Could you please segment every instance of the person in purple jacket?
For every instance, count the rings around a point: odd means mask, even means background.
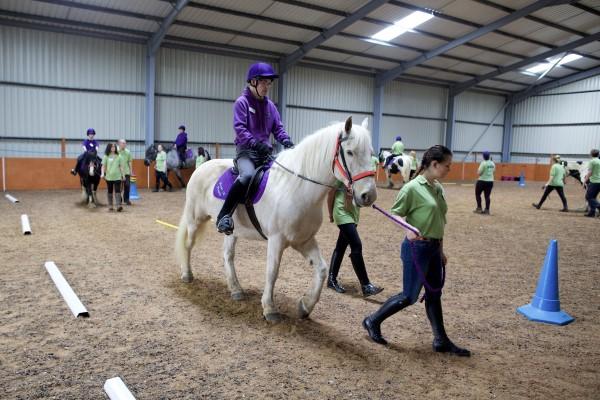
[[[185,162],[186,158],[185,155],[187,148],[187,143],[188,139],[185,126],[181,125],[178,129],[179,129],[179,133],[176,138],[174,144],[178,154],[181,168],[185,167]]]
[[[84,158],[87,153],[97,153],[99,147],[99,143],[95,139],[95,131],[93,128],[89,128],[86,133],[87,137],[82,144],[83,149],[83,153],[78,156],[76,163],[75,168],[71,170],[71,175],[76,175],[80,168]]]
[[[251,65],[248,71],[246,80],[248,84],[246,88],[235,102],[233,123],[235,132],[236,156],[234,162],[239,173],[238,177],[232,186],[217,218],[217,228],[219,232],[228,235],[232,234],[234,229],[232,215],[238,203],[242,201],[248,186],[257,168],[268,162],[272,151],[270,135],[274,135],[275,139],[287,149],[295,146],[284,128],[278,111],[273,102],[266,96],[271,85],[278,76],[270,65],[266,63],[259,62]]]

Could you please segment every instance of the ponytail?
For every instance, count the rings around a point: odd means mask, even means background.
[[[452,156],[452,151],[446,147],[442,145],[436,145],[429,148],[424,154],[421,161],[421,165],[413,177],[413,179],[418,176],[427,168],[431,165],[432,161],[436,161],[440,163]]]

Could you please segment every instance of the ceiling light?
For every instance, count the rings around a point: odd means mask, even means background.
[[[434,14],[417,11],[396,22],[392,25],[371,36],[372,39],[385,42],[389,41],[406,32],[411,30],[432,18]]]
[[[560,59],[560,57],[554,57],[554,58],[546,60],[547,62],[537,64],[531,67],[524,71],[533,74],[537,74],[545,72],[548,69],[558,60]],[[562,58],[563,59],[558,62],[557,66],[571,62],[576,60],[582,57],[582,56],[575,54],[568,54]]]

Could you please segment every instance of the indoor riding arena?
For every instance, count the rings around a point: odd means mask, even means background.
[[[600,156],[600,2],[555,0],[0,0],[0,252],[0,399],[598,399],[600,395]]]

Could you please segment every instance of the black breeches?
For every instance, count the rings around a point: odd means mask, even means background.
[[[538,205],[538,206],[542,207],[541,206],[544,202],[550,193],[554,190],[556,190],[562,202],[563,206],[564,209],[568,208],[566,198],[564,194],[564,190],[563,187],[559,186],[554,186],[548,185],[546,187],[542,197]]]
[[[484,193],[485,203],[485,209],[488,210],[490,209],[490,204],[491,202],[490,197],[493,187],[493,182],[488,181],[484,181],[478,180],[475,187],[475,195],[477,204],[477,208],[481,209],[481,194]]]
[[[357,225],[353,223],[338,225],[339,230],[340,230],[335,249],[337,251],[341,254],[344,254],[349,245],[351,249],[349,254],[362,254],[362,243],[359,235],[357,229]]]

